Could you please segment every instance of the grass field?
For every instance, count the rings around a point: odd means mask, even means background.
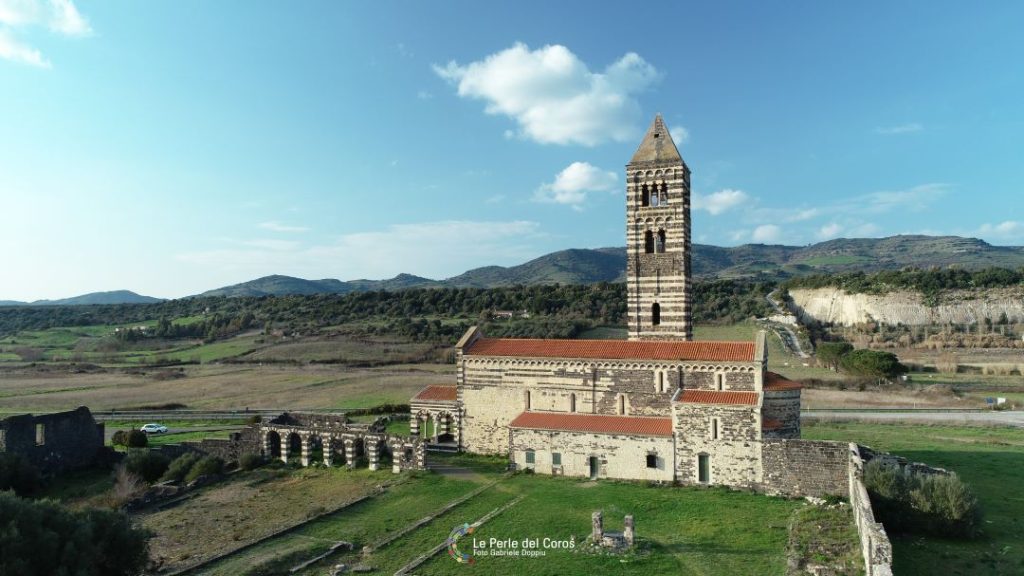
[[[452,574],[454,570],[471,574],[604,574],[785,574],[787,527],[793,512],[806,506],[802,502],[721,489],[650,487],[639,483],[598,482],[527,475],[503,477],[492,459],[461,455],[445,458],[449,464],[474,467],[476,476],[450,478],[435,474],[417,475],[364,502],[205,568],[201,573],[213,575],[274,574],[326,550],[335,541],[353,542],[356,552],[339,554],[299,574],[322,575],[326,566],[341,563],[375,566],[375,573],[390,573],[445,539],[453,527],[475,520],[518,497],[522,499],[475,532],[480,538],[516,539],[533,538],[575,542],[579,549],[543,549],[544,557],[479,557],[473,566],[459,566],[443,552],[416,570],[416,574]],[[589,533],[591,511],[604,510],[607,530],[621,530],[623,515],[634,514],[641,551],[624,557],[584,553],[582,543]],[[361,557],[358,550],[422,518],[480,486],[498,480],[497,484],[367,557]],[[336,472],[342,479],[347,472]]]
[[[915,460],[954,471],[974,489],[986,513],[985,536],[980,540],[968,542],[926,537],[893,535],[895,574],[928,576],[936,574],[973,576],[979,574],[1024,574],[1024,498],[1018,489],[1024,464],[1024,430],[1008,428],[886,425],[882,424],[822,423],[803,427],[804,438],[853,441]]]

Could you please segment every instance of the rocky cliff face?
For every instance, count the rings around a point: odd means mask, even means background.
[[[1004,312],[1009,321],[1016,323],[1024,322],[1024,289],[1015,288],[981,291],[953,291],[942,294],[939,305],[932,307],[924,303],[921,294],[907,291],[890,293],[885,295],[851,294],[836,288],[794,289],[789,292],[794,304],[794,312],[803,319],[848,326],[865,322],[880,322],[886,324],[922,325],[951,323],[960,324],[983,323],[986,317],[996,322]]]

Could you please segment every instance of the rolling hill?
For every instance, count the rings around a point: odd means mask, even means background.
[[[749,244],[733,247],[722,247],[700,244],[694,244],[692,265],[695,278],[744,278],[777,279],[810,274],[858,271],[870,272],[888,269],[946,267],[956,266],[971,269],[990,267],[1024,268],[1024,247],[991,245],[980,239],[949,236],[904,235],[875,239],[837,239],[802,247],[778,245]],[[364,279],[345,281],[330,279],[310,280],[280,275],[273,275],[204,292],[197,296],[248,296],[328,294],[427,287],[470,287],[483,288],[525,284],[582,284],[600,282],[620,282],[624,280],[626,255],[624,247],[592,249],[569,249],[548,254],[516,266],[489,266],[473,269],[442,281],[406,274],[383,280]],[[0,301],[0,306],[58,306],[96,304],[153,303],[161,300],[125,290],[92,293],[60,300],[43,300],[32,302]]]
[[[906,235],[874,239],[837,239],[803,247],[755,244],[730,247],[695,244],[692,265],[696,277],[779,279],[799,275],[843,272],[860,270],[865,272],[910,267],[924,268],[957,266],[972,269],[991,267],[1024,268],[1024,247],[993,246],[979,239],[948,236],[941,237]],[[572,249],[555,252],[516,266],[486,266],[440,281],[404,274],[385,280],[307,280],[283,276],[270,276],[205,292],[199,296],[228,296],[339,293],[373,290],[391,290],[420,287],[493,287],[520,284],[617,282],[624,280],[625,248]]]
[[[107,304],[147,304],[160,302],[164,299],[140,295],[128,290],[116,290],[118,291],[96,292],[63,299],[51,300],[39,300],[31,302],[27,302],[4,300],[0,302],[0,306],[61,306]]]

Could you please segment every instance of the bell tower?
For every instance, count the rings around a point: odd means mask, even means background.
[[[629,340],[692,340],[691,295],[691,231],[690,208],[690,171],[680,155],[660,114],[654,119],[639,147],[626,167],[627,294]]]

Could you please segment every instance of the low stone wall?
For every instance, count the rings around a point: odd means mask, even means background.
[[[848,492],[848,444],[839,442],[792,439],[765,439],[762,444],[763,484],[762,488],[765,492],[795,496],[809,496],[822,497],[828,495],[845,496]]]
[[[863,481],[864,460],[861,455],[861,447],[851,443],[849,447],[848,479],[849,483],[849,498],[858,532],[865,566],[865,576],[892,576],[892,550],[891,543],[882,524],[875,521],[869,496]]]

